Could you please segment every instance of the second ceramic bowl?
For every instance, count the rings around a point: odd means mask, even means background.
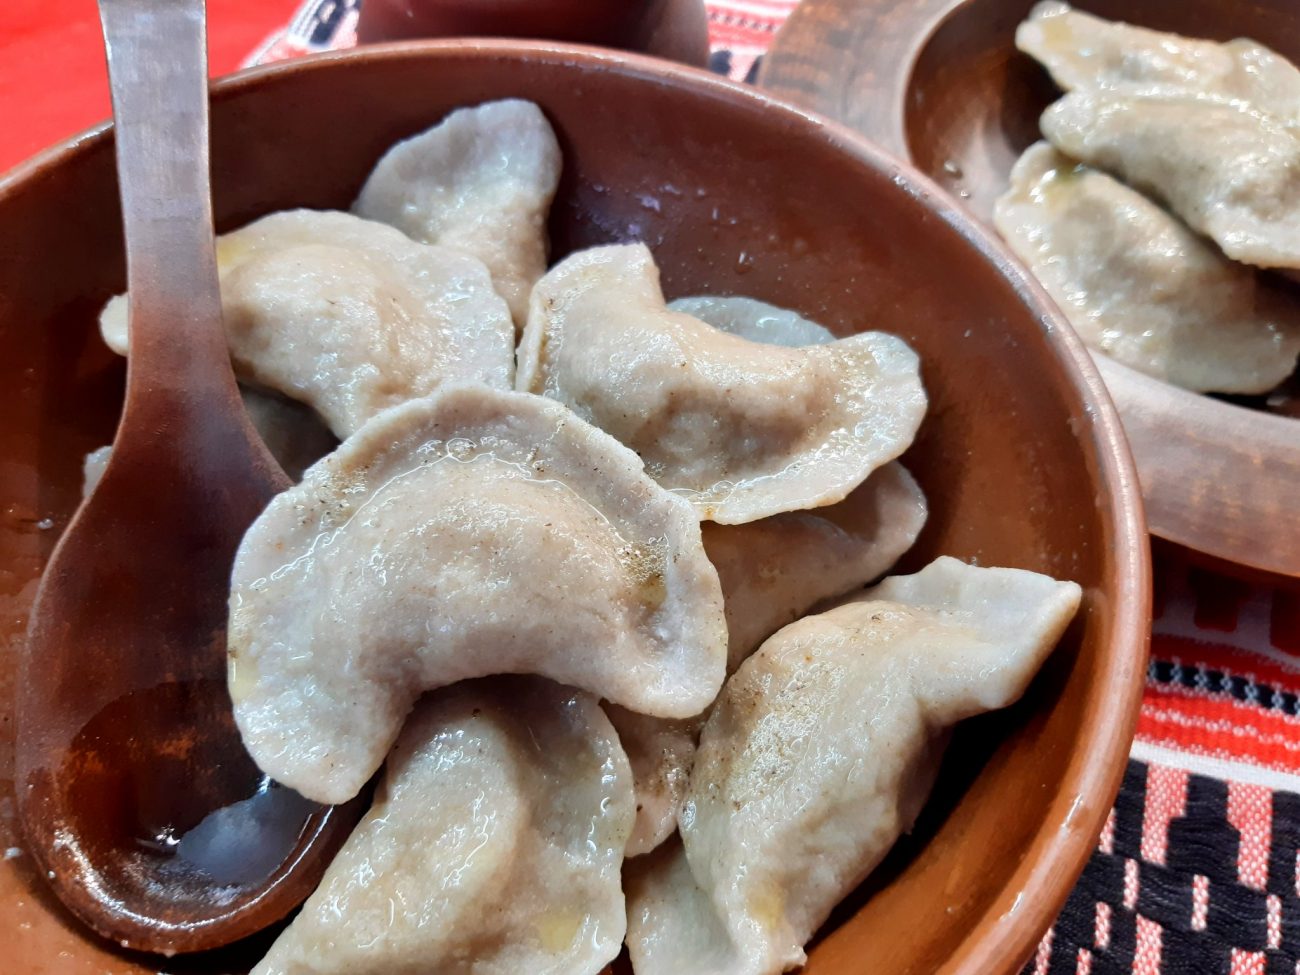
[[[917,165],[982,220],[989,220],[994,200],[1007,188],[1012,163],[1038,137],[1038,116],[1059,93],[1042,68],[1014,48],[1014,32],[1036,0],[803,0],[779,35],[760,72],[759,83],[772,92],[840,120]],[[1300,409],[1295,399],[1279,409],[1194,394],[1153,379],[1101,356],[1097,360],[1122,416],[1137,463],[1152,533],[1223,562],[1300,580],[1300,418],[1283,413]],[[1292,0],[1225,3],[1220,0],[1078,0],[1078,9],[1151,28],[1220,40],[1249,36],[1300,64],[1300,7]]]

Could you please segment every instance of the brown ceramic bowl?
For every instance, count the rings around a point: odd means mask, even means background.
[[[760,73],[760,84],[772,92],[840,120],[911,162],[955,195],[980,219],[989,220],[994,200],[1006,189],[1012,164],[1038,136],[1038,117],[1059,92],[1041,67],[1014,48],[1014,31],[1036,0],[803,0],[780,34]],[[1300,579],[1300,393],[1279,396],[1272,407],[1262,397],[1232,401],[1189,393],[1101,357],[1099,365],[1122,416],[1137,463],[1152,533],[1224,562],[1237,563],[1252,570]],[[1300,7],[1295,0],[1253,0],[1248,4],[1219,0],[1078,0],[1073,6],[1112,19],[1219,41],[1250,36],[1300,64]]]
[[[431,43],[370,48],[255,70],[217,84],[212,108],[215,209],[221,231],[282,207],[348,207],[375,159],[394,141],[429,126],[452,108],[510,95],[538,100],[556,127],[564,152],[564,174],[550,225],[555,256],[596,243],[641,239],[654,247],[669,294],[741,292],[799,309],[844,334],[873,326],[901,334],[918,349],[933,407],[907,460],[932,500],[931,520],[905,567],[915,568],[939,554],[1042,571],[1083,584],[1086,606],[1023,702],[960,733],[917,831],[833,917],[812,953],[810,972],[1013,973],[1051,922],[1084,864],[1119,785],[1143,682],[1150,598],[1148,553],[1135,477],[1113,409],[1088,354],[1005,252],[926,180],[836,125],[811,118],[760,93],[667,63],[583,49],[501,42]],[[79,500],[81,454],[111,438],[122,390],[123,366],[96,337],[95,314],[106,297],[124,287],[111,132],[103,127],[53,150],[0,180],[0,497],[0,631],[9,654],[0,673],[11,683],[13,652],[42,563]],[[0,860],[0,920],[7,970],[72,975],[155,971],[157,961],[125,957],[83,934],[51,900],[23,854]],[[167,972],[242,970],[265,942],[206,959],[172,959]],[[0,849],[22,843],[6,820]]]

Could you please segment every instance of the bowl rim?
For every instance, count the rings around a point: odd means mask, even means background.
[[[1300,514],[1279,523],[1279,515],[1300,511],[1300,445],[1300,420],[1187,391],[1109,359],[1100,366],[1127,426],[1144,492],[1151,533],[1225,563],[1241,565],[1254,576],[1272,576],[1271,584],[1293,584],[1300,579]],[[801,0],[778,35],[758,71],[758,84],[776,95],[837,114],[845,111],[843,87],[859,68],[883,98],[863,111],[860,131],[915,165],[908,125],[910,95],[917,66],[935,38],[953,20],[983,0],[915,0],[904,10],[886,0]],[[829,66],[812,63],[810,53],[831,46],[823,39],[830,24],[844,30],[847,21],[855,37],[869,37],[881,43],[861,46]],[[1250,475],[1264,465],[1275,470],[1265,480]]]
[[[1102,564],[1109,569],[1110,586],[1096,593],[1114,613],[1094,669],[1105,678],[1084,708],[1085,746],[1071,751],[1064,777],[1071,787],[1055,796],[1014,871],[939,970],[947,975],[1014,975],[1058,914],[1089,857],[1119,789],[1138,716],[1146,668],[1152,597],[1150,551],[1136,470],[1115,407],[1093,359],[1043,291],[997,239],[928,176],[851,129],[752,86],[729,81],[707,71],[649,57],[587,46],[540,41],[460,39],[403,41],[316,54],[242,70],[210,83],[214,104],[291,76],[340,70],[365,62],[467,58],[540,61],[593,74],[617,73],[668,88],[708,95],[720,102],[740,101],[752,109],[782,117],[883,176],[925,205],[1012,286],[1014,294],[1039,323],[1047,351],[1082,401],[1086,413],[1075,434],[1082,450],[1095,458],[1095,476],[1105,496],[1100,508]],[[0,203],[57,166],[68,165],[112,137],[112,122],[102,122],[41,152],[0,175]]]

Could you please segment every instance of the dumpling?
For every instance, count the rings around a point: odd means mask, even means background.
[[[666,308],[653,258],[644,244],[600,246],[572,255],[550,270],[533,291],[528,324],[520,344],[517,388],[556,398],[639,453],[652,477],[695,505],[702,519],[728,524],[747,523],[772,514],[835,503],[910,445],[927,407],[916,355],[901,339],[882,333],[864,333],[823,345],[792,349],[756,343],[721,332],[692,317]]]
[[[718,577],[705,555],[693,509],[646,477],[636,456],[552,400],[480,387],[453,387],[385,412],[307,472],[302,483],[275,498],[244,537],[233,570],[229,635],[229,679],[236,720],[252,757],[270,777],[317,801],[339,803],[355,795],[380,764],[420,692],[464,679],[498,673],[535,673],[576,686],[643,713],[680,719],[699,713],[714,699],[725,675],[726,635]]]
[[[677,829],[677,814],[685,795],[698,737],[703,721],[702,716],[678,720],[658,718],[636,713],[608,702],[604,708],[618,734],[631,766],[636,797],[636,821],[626,848],[626,857],[642,856],[662,844]]]
[[[927,515],[926,499],[910,474],[898,463],[888,463],[840,503],[811,511],[784,513],[744,525],[726,526],[704,523],[702,529],[706,553],[720,575],[728,630],[728,673],[732,673],[765,638],[821,602],[869,583],[887,570],[917,538]],[[666,840],[675,829],[703,718],[675,721],[634,714],[612,706],[607,708],[632,763],[637,794],[637,822],[627,856],[643,855]]]
[[[637,975],[690,972],[696,975],[773,975],[805,962],[804,946],[834,906],[870,873],[919,812],[933,782],[948,727],[968,716],[1010,704],[1019,697],[1072,618],[1082,595],[1077,585],[1023,570],[980,568],[942,557],[916,575],[892,578],[843,606],[793,623],[769,639],[727,683],[702,733],[686,801],[679,818],[682,844],[628,864],[629,951]]]
[[[689,315],[729,333],[751,341],[790,347],[798,347],[834,342],[835,336],[829,329],[792,311],[748,297],[702,295],[679,298],[668,303],[669,310]]]
[[[554,132],[539,108],[529,101],[509,99],[454,111],[436,126],[391,148],[374,168],[353,208],[358,215],[393,225],[416,240],[456,248],[474,255],[490,269],[493,282],[521,328],[527,315],[529,292],[546,269],[547,247],[546,218],[558,184],[562,159]]]
[[[708,523],[701,525],[706,552],[721,580],[728,631],[728,673],[733,672],[764,639],[820,602],[870,582],[882,574],[913,544],[928,514],[924,494],[909,473],[898,463],[891,463],[877,471],[842,502],[816,510],[784,513],[743,525],[725,526]],[[638,715],[613,706],[607,708],[632,763],[637,793],[637,824],[628,848],[628,857],[645,854],[665,841],[675,829],[703,717],[677,721]]]
[[[1041,282],[1086,344],[1139,371],[1196,392],[1257,393],[1273,388],[1291,372],[1300,353],[1300,302],[1294,293],[1251,268],[1229,261],[1215,248],[1147,198],[1109,176],[1077,164],[1040,142],[1028,150],[1012,170],[1011,189],[994,204],[994,223],[1001,235]]]
[[[619,871],[633,816],[631,773],[613,729],[592,697],[536,678],[500,678],[444,689],[417,707],[390,757],[375,802],[328,869],[317,889],[253,973],[259,975],[515,975],[519,972],[594,975],[619,953],[627,921]]]
[[[1241,103],[1221,103],[1189,95],[1182,98],[1138,96],[1077,89],[1048,108],[1039,121],[1045,138],[1066,155],[1116,175],[1135,188],[1167,204],[1187,225],[1213,239],[1232,259],[1267,268],[1300,269],[1300,126]]]
[[[298,210],[272,214],[219,238],[217,247],[224,320],[236,374],[242,379],[312,406],[337,436],[344,439],[381,410],[430,393],[445,382],[478,382],[506,389],[513,384],[514,331],[506,305],[493,289],[486,267],[476,258],[455,250],[416,243],[393,228],[341,212]],[[126,353],[126,307],[121,296],[105,307],[100,326],[106,342],[119,353]]]
[[[925,523],[927,512],[926,496],[900,463],[892,462],[876,471],[840,503],[807,511],[788,512],[743,525],[702,524],[705,551],[719,573],[728,628],[728,670],[733,672],[763,640],[822,601],[870,583],[889,569],[913,544]]]
[[[1186,37],[1106,20],[1071,8],[1069,4],[1048,0],[1037,4],[1016,32],[1016,47],[1045,65],[1058,85],[1067,90],[1088,88],[1246,102],[1290,120],[1300,120],[1300,70],[1280,55],[1251,40],[1238,39],[1223,43]]]

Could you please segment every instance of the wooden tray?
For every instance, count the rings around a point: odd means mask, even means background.
[[[1026,0],[803,0],[778,36],[758,75],[760,86],[810,109],[846,123],[923,170],[985,221],[1007,184],[1010,168],[1023,149],[1039,138],[1037,120],[1042,110],[1060,94],[1043,69],[1013,48],[1014,29],[1034,4]],[[1214,557],[1270,573],[1300,578],[1300,407],[1294,399],[1268,407],[1235,403],[1178,389],[1099,356],[1099,365],[1123,418],[1137,463],[1152,533]],[[1148,27],[1221,40],[1247,35],[1300,63],[1300,7],[1295,0],[1256,0],[1248,5],[1209,0],[1081,0],[1077,8]]]

